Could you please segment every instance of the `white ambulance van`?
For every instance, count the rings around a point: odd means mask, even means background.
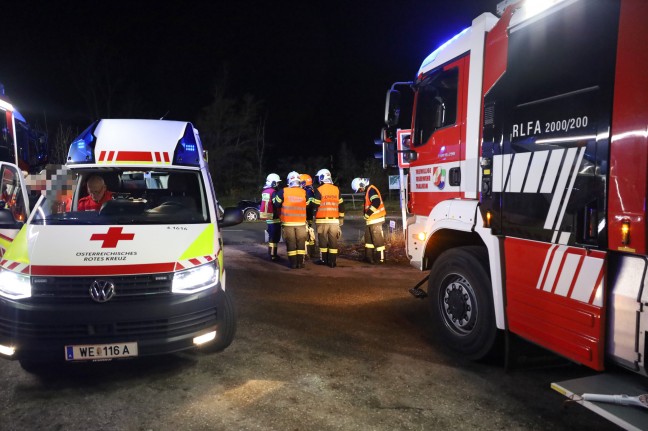
[[[71,144],[66,165],[48,173],[45,180],[35,181],[25,178],[15,165],[0,162],[0,255],[0,356],[18,360],[28,371],[41,371],[45,362],[101,361],[171,353],[198,346],[220,352],[232,342],[236,328],[236,314],[226,282],[220,228],[240,223],[243,215],[235,208],[223,210],[218,204],[198,133],[191,123],[159,120],[100,120],[89,127]],[[103,179],[109,199],[92,211],[80,203],[89,193],[88,179],[98,175]]]

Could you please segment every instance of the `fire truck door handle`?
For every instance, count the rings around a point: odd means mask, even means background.
[[[449,185],[452,186],[460,186],[461,182],[461,174],[460,167],[454,167],[449,170]]]

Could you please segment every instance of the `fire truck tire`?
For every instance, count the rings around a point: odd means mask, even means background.
[[[490,353],[496,341],[498,331],[495,322],[491,283],[488,269],[488,256],[485,248],[476,246],[469,246],[447,250],[436,260],[431,270],[428,288],[429,304],[434,326],[446,345],[472,360],[482,359]]]
[[[232,343],[237,329],[237,315],[232,298],[228,290],[219,290],[218,294],[220,297],[218,304],[218,319],[216,339],[212,342],[205,345],[202,350],[210,353],[223,351]]]

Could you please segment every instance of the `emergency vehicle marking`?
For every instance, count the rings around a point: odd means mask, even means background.
[[[419,166],[411,168],[410,177],[411,192],[435,192],[439,191],[448,192],[457,192],[461,189],[457,186],[450,186],[447,182],[447,172],[452,168],[460,166],[459,161],[439,164]]]
[[[573,148],[500,155],[495,156],[493,162],[493,172],[500,172],[504,180],[503,188],[500,181],[494,181],[493,192],[520,193],[537,193],[540,183],[540,193],[554,193],[545,220],[544,229],[553,230],[560,227],[572,192],[575,180],[585,152],[585,147]],[[554,234],[554,242],[558,235]]]
[[[174,272],[175,262],[167,262],[163,263],[140,264],[122,265],[117,265],[83,266],[79,265],[75,266],[31,265],[31,274],[35,276],[87,276],[94,275],[98,276],[103,275],[129,275],[146,274]]]
[[[600,307],[603,305],[602,289],[604,254],[594,252],[589,255],[584,255],[584,250],[572,248],[562,245],[552,244],[547,250],[543,266],[536,285],[537,289]]]
[[[177,261],[175,267],[175,271],[186,269],[198,266],[211,262],[216,258],[215,255],[209,255],[207,256],[199,257],[183,260]]]
[[[123,227],[110,227],[106,234],[93,234],[90,238],[91,241],[103,241],[101,247],[102,248],[116,248],[119,241],[126,240],[133,240],[136,234],[132,233],[126,233],[122,234]]]
[[[109,151],[101,150],[99,156],[98,163],[144,163],[148,164],[150,163],[171,164],[169,152],[162,152],[158,151],[154,152],[146,151]]]
[[[30,270],[30,265],[18,262],[6,260],[2,260],[1,262],[0,260],[0,267],[4,269],[10,270],[15,272],[19,272],[23,274],[28,274]]]
[[[13,238],[7,236],[0,233],[0,257],[1,259],[7,249],[11,244],[13,242]]]

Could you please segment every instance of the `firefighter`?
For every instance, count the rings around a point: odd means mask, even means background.
[[[278,215],[275,215],[272,200],[272,195],[276,192],[281,181],[280,177],[276,173],[272,173],[267,176],[265,184],[262,192],[260,208],[260,218],[265,221],[266,219],[268,240],[268,252],[272,261],[276,261],[279,259],[278,254],[278,246],[281,236],[281,221]]]
[[[320,185],[315,192],[315,196],[313,202],[316,208],[315,216],[315,220],[318,236],[318,243],[320,251],[320,259],[317,264],[327,265],[332,268],[336,267],[336,262],[338,254],[338,242],[341,235],[341,226],[343,225],[344,209],[344,203],[338,187],[334,185],[332,179],[330,171],[326,169],[320,169],[316,176]]]
[[[283,236],[287,249],[287,255],[292,269],[300,268],[304,268],[305,245],[306,239],[306,212],[307,204],[306,192],[301,186],[301,181],[297,172],[293,171],[288,174],[287,180],[288,186],[275,192],[273,196],[273,202],[275,213],[279,214],[281,219]]]
[[[365,235],[365,260],[369,263],[384,263],[385,257],[385,243],[383,229],[383,225],[385,221],[386,213],[385,207],[379,190],[374,186],[369,184],[369,178],[354,178],[351,184],[351,187],[355,193],[360,193],[365,192],[364,214],[364,218],[366,222]]]
[[[314,214],[313,205],[314,191],[312,177],[307,174],[300,174],[300,178],[302,187],[306,192],[307,202],[307,233],[305,259],[306,260],[313,256],[315,245],[315,236],[313,228],[313,224]]]

